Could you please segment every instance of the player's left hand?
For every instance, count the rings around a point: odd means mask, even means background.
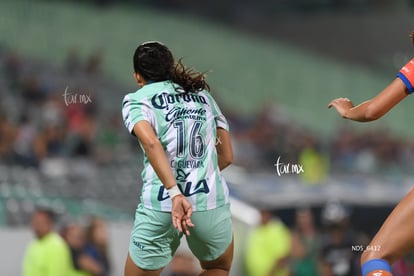
[[[190,202],[188,201],[184,195],[181,194],[176,196],[172,199],[172,210],[171,214],[172,216],[172,220],[174,227],[178,229],[179,232],[183,232],[184,233],[188,236],[190,235],[189,228],[190,227],[194,227],[194,225],[191,220],[192,211],[192,207]]]
[[[354,107],[353,103],[347,98],[338,98],[333,100],[329,103],[328,108],[334,107],[340,115],[344,118],[346,118],[346,115],[349,110],[350,109]]]

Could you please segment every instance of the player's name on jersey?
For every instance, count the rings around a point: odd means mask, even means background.
[[[175,161],[177,160],[172,160],[170,163],[171,168],[204,168],[204,164],[203,161],[197,160],[183,160]]]

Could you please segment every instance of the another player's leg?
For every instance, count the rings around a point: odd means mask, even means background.
[[[411,190],[399,203],[388,217],[363,254],[361,260],[363,276],[387,276],[392,275],[391,272],[390,265],[414,249],[414,237],[413,233],[414,229],[414,190]]]

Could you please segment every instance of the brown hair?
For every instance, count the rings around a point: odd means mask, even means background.
[[[181,57],[172,69],[171,76],[171,80],[175,83],[179,84],[187,92],[197,92],[203,90],[210,90],[209,86],[205,79],[205,74],[196,71],[192,68],[187,68],[183,65]]]
[[[183,88],[185,92],[198,92],[204,90],[209,90],[210,88],[205,79],[205,74],[196,71],[192,68],[186,68],[183,64],[181,58],[175,63],[172,53],[163,43],[152,41],[139,45],[135,51],[133,58],[134,70],[135,72],[140,74],[147,82],[154,82],[170,80],[179,85]]]

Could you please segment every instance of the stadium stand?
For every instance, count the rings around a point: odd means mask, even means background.
[[[225,172],[232,193],[235,235],[238,243],[233,274],[239,276],[242,269],[244,238],[257,223],[257,210],[245,205],[278,210],[279,216],[291,226],[292,210],[299,205],[316,207],[317,213],[327,201],[333,199],[355,207],[354,226],[371,234],[384,216],[367,216],[372,208],[383,208],[383,215],[412,185],[412,177],[408,176],[414,163],[414,145],[404,135],[395,135],[396,131],[406,134],[414,133],[414,129],[407,127],[407,107],[402,107],[384,120],[385,124],[356,127],[344,124],[326,109],[326,104],[334,97],[346,95],[357,101],[379,90],[393,77],[359,66],[327,59],[322,52],[318,54],[280,42],[282,35],[269,39],[190,16],[175,15],[144,6],[115,5],[108,9],[100,9],[82,2],[50,1],[41,2],[19,1],[0,1],[0,158],[0,226],[10,226],[14,229],[26,225],[35,205],[47,205],[74,218],[95,214],[112,222],[131,221],[141,186],[139,174],[142,167],[140,151],[135,140],[127,135],[120,118],[120,102],[124,94],[136,89],[131,74],[131,54],[136,44],[144,40],[159,39],[168,44],[186,63],[207,71],[214,97],[218,99],[231,124],[236,159],[233,167]],[[315,167],[322,174],[278,176],[277,164],[279,156],[284,163],[312,162],[319,159]],[[85,102],[76,104],[70,102],[75,94]],[[127,251],[122,248],[117,251],[117,258]],[[80,122],[86,123],[81,127],[75,126]]]
[[[38,167],[38,171],[32,169],[33,179],[47,177],[36,182],[23,177],[18,191],[39,191],[46,196],[70,197],[80,201],[91,199],[125,210],[134,209],[137,196],[129,191],[139,191],[137,159],[137,146],[124,130],[118,117],[120,100],[124,94],[135,89],[128,67],[131,52],[140,39],[162,39],[190,64],[197,64],[198,69],[212,68],[209,78],[212,84],[214,96],[220,101],[231,122],[235,146],[236,164],[245,167],[249,172],[265,171],[274,177],[276,160],[279,156],[286,162],[297,162],[310,140],[315,140],[315,153],[326,157],[330,164],[322,174],[351,172],[367,176],[380,172],[398,186],[414,160],[412,144],[389,133],[388,129],[372,124],[370,132],[360,132],[346,126],[338,129],[338,117],[327,115],[325,105],[331,98],[348,93],[357,100],[363,98],[358,91],[377,91],[386,81],[381,76],[359,67],[341,64],[301,50],[255,36],[246,36],[224,27],[193,18],[188,22],[177,16],[140,6],[133,11],[122,5],[113,7],[110,12],[89,5],[69,2],[35,4],[17,1],[12,3],[2,2],[0,12],[5,23],[0,25],[0,30],[4,35],[0,55],[4,73],[0,79],[0,92],[2,112],[2,130],[13,129],[25,134],[10,141],[3,149],[15,151],[2,154],[3,164],[9,164]],[[54,137],[50,142],[52,150],[46,161],[27,153],[32,150],[29,145],[38,136],[48,138],[47,134]],[[92,102],[82,105],[67,105],[73,94],[90,96]],[[89,124],[85,133],[71,126],[71,120],[77,121],[78,111]],[[46,128],[49,118],[65,122],[64,129]],[[393,128],[399,128],[404,123],[394,124],[395,119],[406,115],[401,107],[391,119]],[[164,26],[168,24],[173,29],[182,30],[173,36]],[[79,24],[92,17],[94,23],[81,28]],[[10,181],[2,184],[4,191],[12,191]],[[31,21],[23,30],[21,24],[25,20]],[[329,178],[319,180],[320,184],[331,182]],[[94,142],[82,138],[91,134]],[[301,186],[301,179],[294,178],[295,183]],[[11,210],[17,205],[10,201]],[[249,195],[241,191],[238,196]],[[138,30],[133,22],[139,22]],[[20,184],[19,179],[12,181]]]
[[[6,37],[4,44],[16,48],[30,56],[39,57],[57,65],[64,63],[67,51],[75,47],[81,48],[79,55],[92,52],[98,48],[104,53],[103,70],[109,76],[130,89],[135,88],[131,75],[132,68],[130,57],[135,46],[142,40],[161,40],[170,46],[178,56],[182,56],[187,64],[194,65],[198,70],[210,72],[209,77],[215,97],[229,107],[234,106],[233,99],[237,98],[237,110],[248,116],[254,116],[264,102],[275,102],[285,107],[289,116],[314,129],[327,135],[336,130],[335,125],[338,119],[333,116],[327,116],[326,102],[333,97],[346,94],[355,100],[362,99],[361,91],[374,93],[385,85],[392,76],[388,80],[361,67],[339,63],[277,41],[277,37],[273,40],[257,35],[246,36],[239,31],[195,18],[183,17],[141,6],[131,9],[129,5],[116,5],[109,10],[96,8],[86,4],[59,2],[33,3],[19,2],[2,3],[1,16],[5,23],[0,26],[1,33]],[[402,111],[396,110],[391,126],[405,132],[409,131],[398,122],[398,118],[403,118]],[[22,28],[21,24],[26,20],[33,22]],[[111,95],[122,94],[122,91],[112,91]],[[94,23],[83,25],[86,20]],[[111,108],[117,109],[116,105]]]

